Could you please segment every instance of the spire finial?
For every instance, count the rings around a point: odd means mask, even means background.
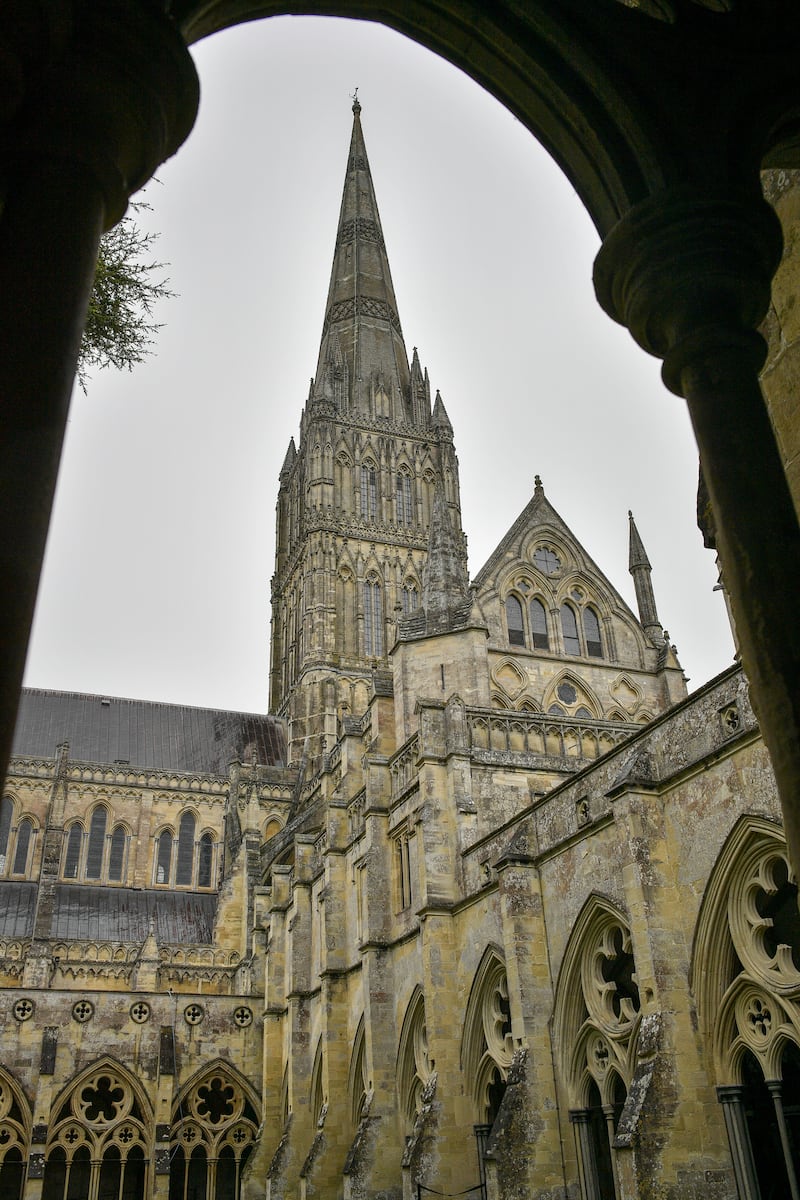
[[[534,478],[535,488],[535,496],[539,496],[543,495],[543,487],[540,475],[536,473]]]
[[[356,87],[351,97],[353,102],[352,109],[354,115],[357,116],[361,113],[361,105],[358,99],[358,87]]]

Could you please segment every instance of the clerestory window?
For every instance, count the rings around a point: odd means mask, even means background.
[[[366,464],[361,466],[361,491],[360,500],[361,516],[369,520],[375,520],[377,513],[377,478],[374,466]]]

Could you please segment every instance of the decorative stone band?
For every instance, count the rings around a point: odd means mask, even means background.
[[[338,232],[336,242],[336,248],[344,244],[348,244],[357,238],[362,240],[375,242],[385,251],[386,249],[382,233],[377,223],[371,219],[360,217],[343,222]]]
[[[397,313],[386,301],[366,296],[359,296],[348,300],[336,302],[330,306],[326,314],[323,329],[323,337],[332,324],[351,319],[357,315],[371,317],[388,321],[402,338],[402,331]]]

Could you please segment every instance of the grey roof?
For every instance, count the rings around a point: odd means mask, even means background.
[[[61,884],[56,886],[50,936],[54,939],[141,943],[148,934],[151,919],[159,943],[207,944],[211,942],[217,899],[214,894],[173,891],[133,889],[85,885]],[[31,936],[33,929],[36,883],[3,881],[0,885],[0,936],[6,938]]]
[[[56,746],[68,741],[70,759],[98,763],[130,762],[131,766],[226,775],[231,759],[251,762],[254,754],[259,764],[281,766],[285,764],[285,735],[282,721],[274,716],[224,711],[137,700],[34,689],[22,689],[12,753],[17,756],[49,758],[55,755]]]

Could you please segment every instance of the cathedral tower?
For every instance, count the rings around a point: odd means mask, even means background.
[[[414,349],[410,366],[403,336],[356,100],[353,105],[353,126],[317,368],[301,418],[298,446],[291,440],[280,475],[277,515],[276,562],[272,583],[271,710],[287,717],[290,762],[306,761],[310,771],[334,742],[343,722],[359,718],[367,708],[375,673],[385,669],[399,619],[419,607],[435,494],[440,490],[465,568],[466,546],[461,527],[458,467],[450,421],[438,392],[432,406],[429,380]]]

